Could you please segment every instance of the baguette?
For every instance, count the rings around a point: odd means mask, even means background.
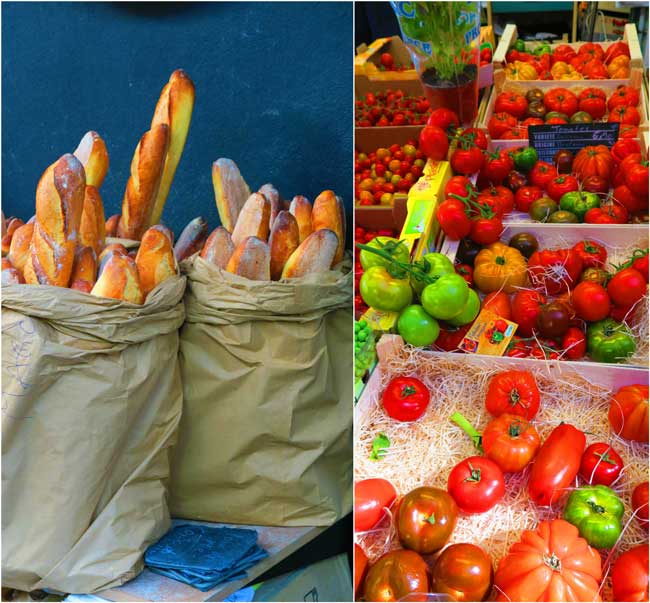
[[[254,193],[248,198],[241,211],[232,234],[233,243],[236,247],[248,237],[255,237],[265,241],[268,239],[271,204],[265,196],[259,193]]]
[[[135,261],[140,278],[140,282],[144,299],[159,284],[168,278],[176,274],[176,265],[171,241],[161,226],[157,225],[151,227],[144,233],[140,247],[137,253]]]
[[[311,218],[313,231],[317,231],[321,229],[327,229],[332,231],[337,235],[338,241],[338,246],[334,261],[334,265],[343,260],[345,240],[345,216],[343,204],[341,198],[336,196],[332,190],[325,190],[314,201]]]
[[[282,279],[299,278],[311,273],[326,272],[330,270],[337,252],[338,244],[338,237],[333,231],[326,229],[319,229],[306,238],[293,253],[286,263],[281,276]]]
[[[21,272],[15,267],[11,263],[7,258],[2,258],[1,285],[4,286],[15,284],[24,284],[25,282],[24,278]]]
[[[93,131],[88,131],[81,140],[77,148],[73,153],[82,164],[86,174],[86,185],[100,188],[103,182],[109,167],[109,157],[105,143],[98,133]]]
[[[95,186],[90,185],[86,185],[83,208],[80,225],[79,236],[81,246],[87,246],[92,248],[96,254],[100,253],[105,244],[106,233],[104,209],[102,200],[98,190]]]
[[[178,262],[179,262],[192,255],[203,248],[208,235],[208,224],[203,218],[199,216],[188,223],[182,232],[174,248],[174,253]]]
[[[163,89],[155,109],[151,125],[151,129],[160,124],[166,124],[169,129],[169,142],[159,187],[155,197],[153,209],[148,225],[156,224],[160,221],[173,179],[185,145],[192,115],[195,97],[195,88],[193,82],[185,72],[179,69],[173,72],[168,82]]]
[[[227,265],[227,271],[252,280],[270,280],[270,251],[268,245],[262,240],[256,237],[252,236],[243,240],[235,249]]]
[[[271,259],[270,266],[271,279],[276,280],[280,279],[285,264],[289,258],[299,245],[299,231],[297,222],[293,215],[287,211],[282,210],[278,215],[273,225],[269,239],[270,255]]]
[[[275,220],[279,212],[283,210],[284,206],[283,202],[277,189],[271,184],[265,184],[260,188],[258,192],[266,197],[270,204],[270,210],[269,229],[272,229]]]
[[[117,229],[121,218],[121,214],[116,214],[109,217],[105,224],[105,236],[113,238],[117,236]]]
[[[160,123],[144,134],[137,146],[131,164],[131,172],[127,185],[122,204],[122,214],[117,231],[118,237],[139,240],[149,224],[159,186],[168,145],[169,131],[168,126]]]
[[[97,257],[93,248],[86,246],[84,247],[78,247],[75,254],[75,258],[71,278],[71,288],[79,289],[79,286],[74,286],[75,282],[82,281],[87,282],[91,290],[95,283],[97,274]]]
[[[31,254],[31,245],[34,229],[34,223],[28,223],[23,225],[16,229],[12,238],[8,257],[14,267],[23,272],[25,265],[30,258]]]
[[[10,218],[7,224],[6,231],[2,239],[1,246],[2,244],[2,256],[5,256],[9,253],[13,236],[17,229],[24,225],[24,222],[18,218]]]
[[[8,257],[3,257],[1,260],[1,270],[9,269],[14,267],[12,263]]]
[[[212,232],[206,241],[201,252],[200,257],[222,269],[226,269],[229,261],[234,251],[234,245],[230,234],[223,226],[219,226]]]
[[[48,168],[42,176],[38,184],[36,194],[36,218],[31,247],[31,256],[27,263],[32,265],[25,270],[26,279],[35,277],[38,284],[68,287],[73,265],[85,193],[85,172],[81,163],[73,154],[66,154]]]
[[[106,246],[98,257],[98,275],[101,274],[109,258],[113,255],[121,255],[123,256],[128,255],[128,251],[124,245],[120,243],[113,243]]]
[[[235,227],[239,214],[251,193],[250,188],[242,177],[238,168],[233,160],[225,158],[220,158],[212,164],[212,178],[217,208],[222,226],[231,233]]]
[[[312,212],[312,206],[308,199],[301,195],[297,195],[292,199],[289,209],[296,219],[299,228],[300,242],[304,241],[312,232],[312,220],[311,216]]]
[[[109,257],[97,281],[91,291],[92,295],[120,300],[136,304],[142,304],[144,300],[137,268],[134,260],[126,255],[122,255],[114,252]]]

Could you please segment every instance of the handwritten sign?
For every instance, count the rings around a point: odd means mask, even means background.
[[[558,124],[534,126],[529,126],[528,130],[530,144],[537,152],[539,159],[543,161],[552,162],[553,156],[558,150],[565,149],[570,151],[574,154],[586,146],[593,145],[604,145],[610,148],[618,140],[619,122],[609,123],[571,124]]]
[[[11,324],[8,316],[5,315],[10,312],[5,312],[3,318],[3,345],[2,372],[3,376],[2,399],[2,413],[6,418],[17,419],[31,418],[31,417],[20,413],[20,401],[29,391],[31,384],[28,380],[29,370],[33,363],[32,354],[35,343],[35,327],[31,320],[20,318]]]

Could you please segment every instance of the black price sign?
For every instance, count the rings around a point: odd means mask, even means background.
[[[610,148],[618,140],[619,122],[609,122],[607,123],[573,124],[559,124],[532,126],[528,127],[530,146],[536,150],[540,161],[550,162],[557,151],[565,149],[570,151],[574,154],[586,146],[593,145],[604,145]]]

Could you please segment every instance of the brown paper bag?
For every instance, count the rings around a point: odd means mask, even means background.
[[[176,276],[161,284],[142,306],[92,296],[68,289],[45,286],[14,285],[2,288],[2,582],[4,586],[25,590],[46,588],[73,593],[89,593],[123,583],[141,572],[143,551],[167,531],[170,526],[165,487],[169,472],[169,449],[174,441],[182,407],[182,391],[178,361],[178,331],[184,319],[183,295],[186,277]]]
[[[282,282],[251,281],[225,272],[196,256],[181,264],[189,279],[186,294],[186,321],[181,331],[180,360],[184,391],[184,407],[177,446],[173,450],[170,508],[173,516],[220,522],[284,526],[329,525],[351,510],[352,494],[352,460],[351,437],[352,409],[352,273],[348,269]]]

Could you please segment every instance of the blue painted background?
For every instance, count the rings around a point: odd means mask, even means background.
[[[196,99],[190,133],[163,213],[163,221],[178,233],[196,215],[204,215],[212,229],[219,223],[211,181],[211,163],[219,157],[234,158],[253,190],[271,181],[286,199],[302,193],[312,200],[322,189],[331,188],[344,198],[351,219],[352,195],[352,3],[2,3],[2,206],[6,216],[15,215],[27,220],[33,213],[35,188],[44,169],[65,152],[72,152],[85,132],[94,129],[107,141],[111,168],[101,189],[107,216],[120,212],[132,155],[138,140],[149,127],[159,93],[174,69],[183,68],[196,84]]]

